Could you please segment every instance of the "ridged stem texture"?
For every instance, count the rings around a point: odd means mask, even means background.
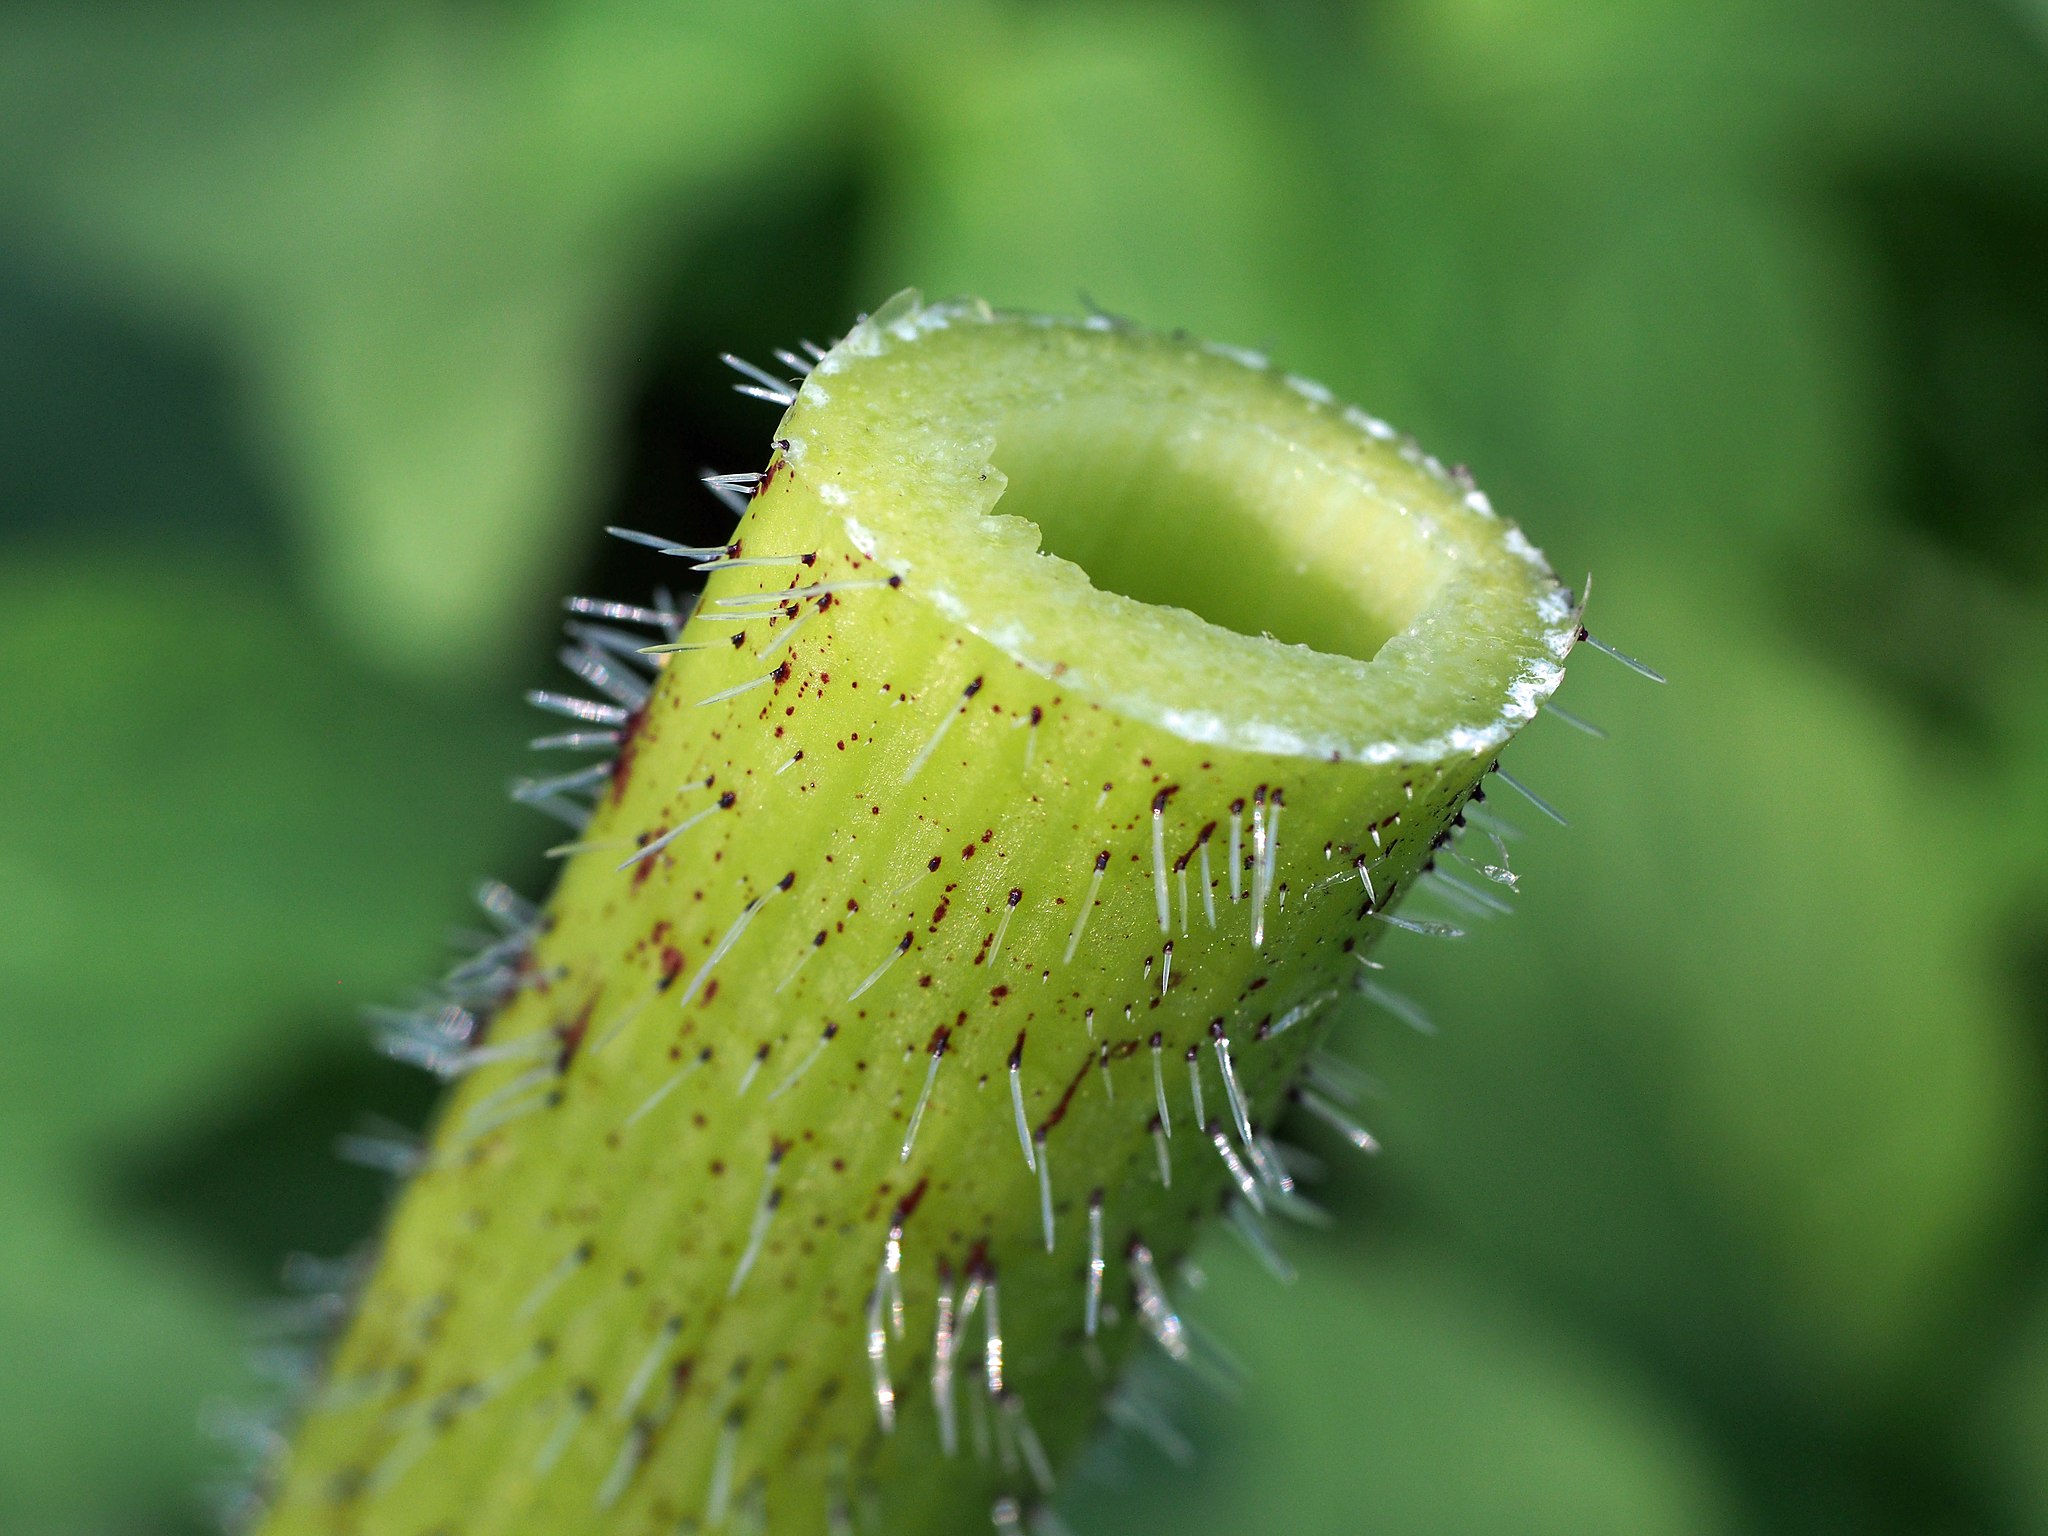
[[[1558,683],[1579,618],[1539,555],[1464,481],[1376,422],[1255,356],[1102,321],[1047,320],[903,295],[827,351],[752,382],[787,410],[728,546],[668,553],[707,578],[694,604],[579,605],[557,745],[607,753],[521,786],[569,825],[559,887],[537,912],[493,888],[506,938],[458,972],[432,1009],[387,1020],[388,1043],[456,1079],[277,1479],[268,1536],[718,1531],[947,1533],[1028,1528],[1140,1347],[1202,1369],[1203,1349],[1176,1310],[1176,1264],[1218,1218],[1265,1245],[1267,1223],[1303,1209],[1281,1121],[1312,1113],[1370,1144],[1308,1061],[1339,999],[1374,982],[1374,941],[1395,926],[1445,931],[1395,910],[1459,829],[1500,748]]]

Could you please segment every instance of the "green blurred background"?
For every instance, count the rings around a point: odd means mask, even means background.
[[[1072,311],[1084,303],[1261,347],[1464,461],[1568,576],[1598,570],[1595,628],[1672,675],[1660,691],[1583,652],[1563,701],[1612,729],[1604,744],[1541,721],[1512,757],[1575,826],[1526,824],[1523,913],[1457,946],[1398,938],[1391,973],[1439,1022],[1433,1038],[1361,1011],[1340,1047],[1372,1074],[1384,1157],[1364,1168],[1323,1137],[1334,1229],[1295,1240],[1291,1292],[1221,1242],[1188,1308],[1249,1367],[1237,1401],[1166,1385],[1191,1463],[1113,1438],[1063,1498],[1079,1533],[2048,1533],[2048,5],[2039,0],[1221,0],[1209,5],[603,0],[323,5],[75,0],[0,14],[0,1159],[0,1530],[15,1536],[141,1536],[201,1529],[204,1485],[232,1460],[194,1427],[250,1400],[249,1331],[288,1251],[343,1252],[373,1227],[384,1186],[328,1153],[367,1114],[417,1124],[429,1091],[363,1048],[359,1013],[435,972],[482,873],[542,888],[545,827],[504,803],[565,590],[643,594],[654,567],[601,544],[600,523],[711,530],[698,470],[759,465],[774,412],[733,395],[714,354],[828,339],[902,285]]]

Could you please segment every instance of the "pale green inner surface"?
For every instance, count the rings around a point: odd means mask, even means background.
[[[1574,625],[1568,599],[1538,554],[1506,523],[1300,382],[1184,339],[1034,316],[1003,316],[976,304],[925,305],[906,294],[854,329],[808,380],[782,429],[796,476],[842,517],[853,543],[905,578],[904,590],[1069,690],[1196,743],[1316,759],[1431,762],[1495,751],[1556,686]]]
[[[993,461],[1009,481],[998,510],[1036,524],[1044,551],[1080,565],[1097,589],[1156,605],[1181,608],[1225,630],[1367,660],[1394,634],[1407,627],[1449,574],[1449,561],[1382,502],[1365,498],[1325,461],[1296,450],[1258,422],[1227,419],[1202,410],[1097,396],[1065,399],[1008,414],[996,421]]]

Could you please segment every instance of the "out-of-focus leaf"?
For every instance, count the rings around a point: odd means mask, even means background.
[[[1919,1372],[1940,1369],[1944,1332],[2025,1199],[2034,1195],[2036,1063],[1986,976],[1982,894],[1955,858],[1981,835],[1970,787],[1930,780],[1880,714],[1774,637],[1743,601],[1637,566],[1595,608],[1594,622],[1673,670],[1671,689],[1653,695],[1625,673],[1574,687],[1570,704],[1618,723],[1615,741],[1595,744],[1555,726],[1512,754],[1511,768],[1559,801],[1576,822],[1569,834],[1536,834],[1517,850],[1529,893],[1517,918],[1485,929],[1466,954],[1405,944],[1388,955],[1396,986],[1413,986],[1445,1021],[1441,1039],[1418,1042],[1383,1024],[1359,1050],[1389,1082],[1387,1175],[1493,1261],[1526,1266],[1541,1290],[1602,1310],[1620,1330],[1729,1404],[1795,1403],[1843,1422],[1897,1408]],[[1520,823],[1536,814],[1499,789],[1488,803]]]
[[[802,0],[729,8],[644,0],[592,4],[407,8],[162,7],[108,27],[97,11],[48,6],[14,14],[0,29],[0,128],[10,145],[0,190],[35,254],[230,337],[252,384],[252,408],[296,494],[322,591],[353,631],[384,656],[443,671],[474,669],[569,546],[569,519],[594,503],[616,350],[652,261],[817,125],[845,54],[851,12]]]
[[[511,699],[399,693],[353,670],[345,652],[235,567],[170,569],[133,554],[92,560],[16,558],[0,582],[0,672],[8,677],[10,728],[0,752],[0,797],[23,811],[0,824],[0,879],[18,898],[0,932],[0,993],[8,997],[11,1031],[5,1133],[71,1149],[142,1136],[153,1125],[221,1101],[230,1083],[303,1047],[306,1028],[345,1025],[358,1007],[412,986],[438,968],[466,886],[519,839],[500,787],[516,766],[517,719]]]
[[[1246,345],[1301,338],[1313,325],[1300,309],[1306,200],[1305,148],[1247,56],[1244,35],[1218,15],[1189,7],[963,7],[948,17],[941,46],[896,57],[883,97],[894,138],[885,157],[882,219],[870,263],[877,292],[911,281],[933,292],[977,292],[1000,304],[1071,311],[1086,298],[1154,325],[1178,325]]]
[[[1124,1436],[1114,1478],[1068,1498],[1082,1535],[1189,1531],[1287,1532],[1289,1536],[1600,1536],[1700,1536],[1737,1529],[1721,1474],[1675,1404],[1581,1342],[1547,1327],[1440,1258],[1418,1253],[1341,1254],[1321,1244],[1303,1249],[1298,1283],[1283,1289],[1224,1238],[1206,1249],[1212,1284],[1199,1295],[1178,1286],[1175,1300],[1209,1338],[1250,1363],[1242,1394],[1220,1402],[1183,1371],[1141,1371],[1138,1381],[1153,1412],[1191,1424],[1194,1455],[1187,1469],[1171,1468],[1138,1434]]]
[[[146,1530],[160,1511],[197,1510],[202,1479],[222,1467],[198,1436],[199,1404],[249,1388],[241,1362],[241,1319],[214,1279],[198,1273],[169,1245],[115,1232],[91,1213],[74,1171],[13,1157],[0,1160],[0,1208],[6,1211],[6,1240],[0,1243],[0,1370],[10,1388],[0,1395],[0,1528],[30,1536],[99,1536],[105,1532]]]
[[[1398,43],[1435,93],[1509,156],[1595,171],[1631,163],[1639,174],[1737,164],[1764,174],[1800,159],[1815,169],[1856,157],[1907,161],[1926,156],[2042,169],[2048,106],[2042,94],[2043,53],[1994,5],[1957,5],[1941,0],[1736,0],[1705,7],[1679,0],[1619,0],[1605,5],[1561,8],[1530,0],[1409,0],[1394,10],[1381,35]]]
[[[347,653],[242,566],[173,564],[142,555],[39,556],[17,551],[0,582],[0,673],[8,677],[9,728],[0,744],[0,797],[17,810],[0,825],[0,886],[10,894],[0,933],[0,996],[7,998],[6,1095],[0,1111],[7,1231],[0,1257],[0,1376],[37,1389],[10,1391],[0,1434],[0,1529],[108,1530],[153,1504],[183,1503],[203,1465],[194,1420],[201,1399],[232,1384],[243,1292],[172,1249],[165,1224],[114,1208],[116,1167],[182,1126],[208,1122],[317,1043],[361,1045],[353,1017],[366,1001],[402,998],[443,963],[466,885],[523,840],[498,789],[512,767],[517,722],[510,701],[402,694],[355,671]]]
[[[1843,295],[1853,276],[1828,240],[1746,190],[1706,186],[1655,199],[1623,196],[1531,235],[1559,240],[1550,256],[1576,247],[1580,259],[1542,264],[1559,281],[1507,282],[1509,350],[1524,372],[1516,446],[1544,467],[1554,540],[1588,552],[1600,533],[1617,526],[1742,571],[1757,553],[1781,559],[1790,546],[1843,535],[1868,479],[1871,422],[1864,343]]]
[[[1354,55],[1337,39],[1316,74],[1348,152],[1329,161],[1338,195],[1321,194],[1350,282],[1334,288],[1324,316],[1333,346],[1325,377],[1420,433],[1442,454],[1471,462],[1502,504],[1539,510],[1550,546],[1574,563],[1653,541],[1738,572],[1746,561],[1844,534],[1866,507],[1883,459],[1872,283],[1845,187],[1891,157],[1910,163],[1940,155],[2038,183],[2048,174],[2048,70],[1985,11],[1899,0],[1872,6],[1738,4],[1707,8],[1664,0],[1561,9],[1506,0],[1415,0],[1377,15]]]
[[[1994,1363],[1993,1381],[1972,1415],[1972,1460],[1991,1483],[2014,1531],[2029,1536],[2048,1534],[2048,1286],[2028,1300],[2017,1335]]]

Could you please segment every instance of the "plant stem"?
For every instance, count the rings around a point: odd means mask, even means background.
[[[1255,1225],[1297,1204],[1272,1128],[1337,1002],[1368,974],[1360,963],[1509,738],[1557,684],[1578,620],[1541,558],[1469,488],[1371,421],[1252,358],[1127,328],[922,304],[908,294],[860,325],[804,380],[729,550],[711,557],[704,595],[641,705],[618,651],[576,664],[602,698],[583,723],[625,738],[553,896],[514,959],[467,982],[489,1033],[453,1041],[445,1067],[461,1073],[287,1462],[267,1533],[962,1532],[1030,1510],[1081,1442],[1132,1347],[1196,1352],[1171,1298],[1175,1262],[1219,1208]],[[576,819],[575,784],[528,791]]]

